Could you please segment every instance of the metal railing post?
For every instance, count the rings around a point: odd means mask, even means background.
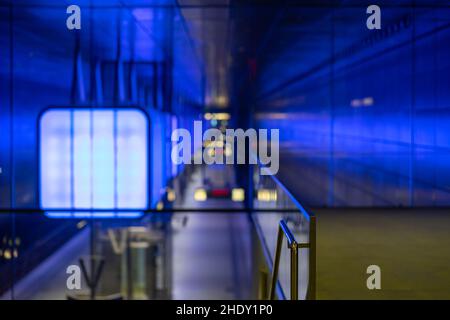
[[[275,289],[277,281],[278,275],[279,262],[281,253],[281,247],[283,239],[283,231],[281,226],[280,224],[278,231],[277,242],[275,254],[275,258],[273,266],[271,284],[269,292],[269,300],[274,300],[275,296]]]
[[[311,215],[310,219],[309,240],[309,278],[308,289],[306,297],[309,300],[316,300],[316,236],[317,238],[316,231],[316,217]]]
[[[259,279],[258,294],[258,298],[259,300],[263,300],[267,298],[267,294],[268,294],[267,290],[268,284],[268,274],[266,270],[260,269],[259,274]]]
[[[299,248],[309,248],[309,276],[306,297],[306,299],[315,299],[316,293],[316,222],[315,217],[311,217],[310,224],[309,239],[309,243],[298,243],[289,229],[285,221],[281,220],[279,224],[275,254],[275,258],[273,263],[272,278],[268,298],[271,300],[275,299],[275,289],[277,284],[281,250],[283,240],[283,236],[286,236],[288,247],[290,250],[290,287],[291,285],[290,296],[291,300],[298,300],[298,280],[299,282],[298,252]]]
[[[291,300],[298,300],[298,246],[296,242],[293,242],[290,247],[291,253],[291,266],[290,264],[291,272],[290,278],[291,286]]]

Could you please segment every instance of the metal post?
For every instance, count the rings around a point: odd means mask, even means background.
[[[281,252],[281,246],[283,239],[283,231],[280,225],[278,232],[277,243],[275,255],[275,259],[273,263],[273,267],[271,283],[269,294],[269,300],[274,300],[275,296],[275,289],[277,281],[278,275],[279,264]]]
[[[262,269],[260,269],[259,274],[259,279],[258,298],[260,300],[265,300],[267,297],[267,286],[268,274],[266,270]]]
[[[291,271],[291,300],[298,300],[298,247],[296,242],[293,242],[291,246],[290,245],[291,257],[291,267],[290,265]]]
[[[309,240],[309,277],[307,297],[308,300],[316,300],[316,217],[311,215],[310,219]]]
[[[127,231],[126,248],[126,264],[127,274],[126,272],[127,278],[127,299],[132,301],[133,297],[133,280],[132,267],[131,246],[131,232]]]

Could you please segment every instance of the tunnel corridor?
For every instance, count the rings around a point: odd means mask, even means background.
[[[100,0],[52,1],[48,0],[0,0],[0,300],[404,300],[450,300],[450,182],[450,6],[448,1],[391,0],[374,2],[347,0],[288,1],[262,0]]]

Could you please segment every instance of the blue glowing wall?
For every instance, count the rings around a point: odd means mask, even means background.
[[[260,128],[280,128],[280,179],[296,193],[296,197],[308,206],[450,206],[450,90],[450,41],[449,8],[418,8],[414,10],[398,8],[383,8],[383,30],[370,32],[361,21],[361,8],[311,9],[301,8],[284,13],[283,21],[293,21],[311,18],[317,21],[295,29],[293,25],[279,26],[271,39],[275,42],[265,48],[264,54],[271,57],[259,66],[259,78],[255,81],[257,100],[255,119]]]
[[[68,109],[50,109],[44,113],[40,119],[40,205],[42,209],[145,209],[148,205],[148,122],[146,116],[140,110],[126,109]]]

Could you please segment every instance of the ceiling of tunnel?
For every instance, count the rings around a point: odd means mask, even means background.
[[[12,1],[0,1],[1,5],[10,3],[19,8],[24,7],[15,31],[26,33],[33,39],[33,28],[41,28],[58,35],[62,42],[68,37],[59,26],[64,25],[66,15],[57,14],[55,8],[64,8],[73,3],[88,8],[82,25],[93,32],[83,39],[85,47],[94,48],[95,59],[112,60],[117,58],[117,49],[120,48],[121,58],[125,60],[146,61],[162,60],[175,46],[177,55],[185,58],[183,69],[174,71],[195,74],[204,88],[204,101],[207,108],[223,108],[229,105],[234,96],[245,90],[250,75],[264,68],[274,70],[265,74],[267,78],[277,74],[287,78],[291,71],[289,67],[294,63],[300,65],[295,68],[296,75],[305,74],[331,57],[334,51],[342,50],[364,37],[363,22],[359,28],[346,21],[355,21],[355,15],[365,8],[360,1],[350,0],[334,1],[326,0],[304,1],[263,0],[65,0],[56,2],[52,0],[16,0]],[[378,4],[392,7],[410,4],[410,0],[383,1]],[[335,8],[346,8],[334,14],[334,20],[339,27],[339,31],[334,30],[331,21],[332,10],[331,2],[335,3]],[[386,10],[387,22],[397,20],[400,14],[392,10]],[[176,45],[171,44],[169,20],[174,20],[173,39]],[[122,37],[119,45],[118,28],[120,22]],[[48,50],[58,51],[58,47],[48,44]],[[270,81],[263,76],[258,81]],[[417,1],[419,6],[427,1]],[[41,18],[39,12],[46,12]],[[273,65],[275,59],[280,63]],[[335,40],[332,47],[332,36]],[[32,18],[27,22],[27,16]]]
[[[223,108],[228,106],[229,98],[229,72],[231,60],[230,50],[231,32],[230,14],[229,10],[230,0],[218,0],[214,1],[214,7],[209,7],[205,0],[181,0],[177,3],[181,6],[181,13],[187,24],[189,34],[194,44],[195,49],[202,62],[202,67],[204,68],[205,102],[206,106],[212,107]]]

